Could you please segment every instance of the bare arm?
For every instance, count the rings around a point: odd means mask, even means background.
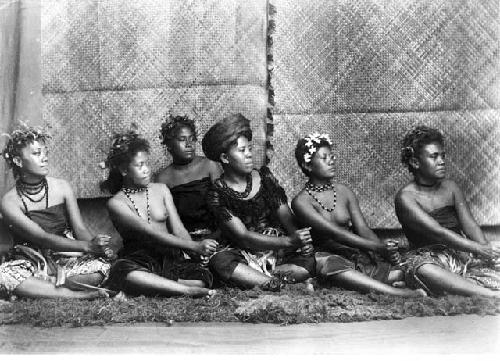
[[[432,242],[438,244],[442,244],[458,250],[477,253],[485,256],[489,256],[485,246],[469,240],[442,226],[427,213],[416,201],[413,197],[406,192],[400,191],[396,197],[396,214],[401,224],[406,228],[420,234],[424,234]]]
[[[463,193],[459,187],[452,181],[452,187],[454,198],[455,208],[461,225],[464,232],[471,240],[483,245],[489,245],[489,243],[485,237],[482,231],[474,219],[466,202]]]
[[[355,248],[371,250],[377,252],[382,250],[383,246],[379,243],[372,240],[361,237],[327,220],[314,208],[312,204],[306,196],[303,194],[294,198],[292,202],[292,208],[295,213],[301,220],[305,224],[309,225],[315,231],[325,235],[330,239],[336,242]]]
[[[83,240],[74,240],[44,231],[40,226],[25,215],[22,210],[16,198],[15,194],[9,193],[2,199],[1,206],[1,210],[6,224],[11,226],[15,233],[21,235],[35,245],[39,247],[56,251],[67,251],[88,252],[92,252],[90,242]]]
[[[176,235],[169,233],[165,230],[160,229],[149,223],[133,212],[124,201],[119,199],[115,196],[108,201],[108,207],[110,214],[114,221],[118,223],[123,229],[137,233],[141,235],[149,241],[160,246],[171,247],[189,250],[200,253],[200,244],[191,240],[190,237],[184,239]]]
[[[221,228],[232,237],[232,241],[240,247],[245,249],[260,250],[297,249],[303,245],[301,240],[294,236],[290,237],[288,236],[276,237],[264,235],[247,229],[243,222],[237,216],[232,216],[230,220],[226,221],[221,224]]]
[[[380,245],[381,247],[385,247],[374,232],[368,226],[361,211],[357,197],[355,195],[349,188],[342,186],[342,190],[347,194],[348,200],[348,204],[351,221],[356,232],[359,236],[372,241],[376,244]]]

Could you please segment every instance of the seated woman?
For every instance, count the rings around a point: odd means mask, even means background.
[[[188,250],[198,254],[209,255],[216,250],[216,243],[213,239],[194,243],[180,220],[168,188],[165,184],[150,183],[150,170],[148,165],[149,143],[134,131],[115,135],[105,164],[110,168],[108,179],[101,184],[101,188],[109,190],[114,195],[108,202],[108,207],[112,221],[123,238],[124,246],[110,272],[108,284],[110,288],[122,290],[131,295],[159,295],[163,296],[186,295],[198,297],[213,295],[215,291],[207,289],[212,285],[212,274],[206,269],[185,259],[182,250]]]
[[[221,242],[225,247],[212,257],[209,264],[214,273],[224,281],[242,288],[250,288],[258,285],[269,290],[279,290],[287,280],[302,281],[312,276],[315,267],[310,244],[311,240],[308,229],[299,230],[295,227],[291,211],[288,206],[285,193],[267,167],[262,167],[260,171],[253,170],[252,149],[251,141],[252,135],[248,120],[240,114],[234,114],[213,125],[206,134],[202,142],[203,150],[208,158],[221,163],[224,171],[220,178],[216,180],[208,195],[208,204],[222,231]]]
[[[219,177],[221,173],[220,165],[202,156],[195,155],[197,136],[194,121],[184,116],[171,116],[161,125],[161,140],[172,156],[173,163],[159,172],[156,178],[157,182],[166,184],[172,195],[177,210],[182,222],[194,240],[199,241],[206,239],[217,239],[217,235],[215,221],[209,212],[206,200],[207,193],[213,180]]]
[[[384,261],[376,253],[386,253],[387,247],[366,224],[355,195],[347,186],[332,181],[335,174],[334,159],[329,136],[325,134],[314,133],[298,141],[295,151],[295,155],[300,168],[309,179],[304,188],[292,201],[292,208],[302,225],[312,227],[312,231],[315,249],[319,251],[316,255],[317,266],[316,271],[319,279],[346,288],[364,292],[372,291],[394,295],[410,297],[426,295],[422,290],[415,291],[408,289],[391,287],[393,283],[403,280],[404,276],[402,270],[392,269],[390,263]]]
[[[484,287],[500,289],[499,274],[492,269],[483,268],[484,261],[491,262],[499,256],[499,250],[492,247],[473,218],[460,188],[453,180],[446,179],[445,164],[444,137],[438,130],[424,126],[417,126],[405,135],[402,146],[402,161],[413,175],[413,180],[398,191],[395,199],[396,213],[411,247],[410,251],[405,255],[407,283],[415,287],[422,287],[434,294],[450,293],[469,296],[473,295],[500,296],[499,292]]]
[[[7,192],[1,200],[1,210],[4,222],[12,231],[14,243],[7,256],[7,261],[0,265],[0,296],[7,297],[15,296],[39,298],[86,298],[107,297],[109,293],[94,286],[99,286],[108,274],[110,265],[106,259],[100,257],[106,254],[112,257],[112,251],[108,246],[110,237],[105,235],[92,236],[83,222],[73,190],[66,180],[46,176],[49,172],[46,142],[51,136],[41,130],[24,125],[12,133],[3,154],[8,166],[12,168],[16,182],[15,187]]]

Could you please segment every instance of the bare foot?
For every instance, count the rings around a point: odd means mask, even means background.
[[[216,292],[215,290],[211,290],[207,288],[192,286],[194,287],[189,287],[186,293],[186,295],[197,298],[199,297],[203,297],[207,296],[209,297],[213,296]]]
[[[399,289],[402,293],[400,294],[402,297],[415,298],[427,297],[428,296],[424,289],[416,289],[414,290],[406,288],[401,288],[403,289]]]

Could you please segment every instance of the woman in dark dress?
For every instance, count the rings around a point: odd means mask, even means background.
[[[416,297],[426,295],[422,290],[416,291],[404,288],[396,288],[391,285],[402,282],[404,275],[401,270],[391,267],[390,263],[382,258],[382,254],[388,255],[388,248],[367,225],[359,206],[356,196],[346,185],[334,182],[335,166],[332,144],[327,134],[313,133],[298,141],[295,151],[295,155],[300,168],[309,179],[304,188],[292,201],[292,208],[303,226],[310,226],[313,235],[317,266],[316,272],[319,279],[338,286],[363,292],[371,291],[406,297]]]
[[[5,297],[17,296],[39,298],[87,298],[106,297],[111,293],[106,290],[97,288],[108,275],[110,265],[105,255],[112,257],[113,253],[109,245],[110,237],[106,235],[92,235],[83,222],[73,190],[67,181],[48,176],[49,167],[46,143],[50,136],[42,130],[25,125],[11,134],[3,154],[7,163],[13,170],[16,185],[3,196],[1,206],[3,222],[8,225],[14,239],[14,245],[9,251],[6,262],[0,264],[0,296]]]
[[[416,287],[422,287],[432,294],[439,295],[449,293],[469,296],[478,295],[500,297],[500,275],[494,268],[500,254],[499,250],[490,244],[475,221],[466,203],[462,191],[454,181],[446,178],[445,165],[444,136],[438,130],[424,126],[417,126],[405,135],[402,146],[402,161],[413,175],[413,180],[399,190],[395,198],[396,213],[410,244],[410,251],[404,256],[407,284]]]
[[[227,117],[210,128],[203,139],[202,145],[206,156],[210,159],[221,163],[224,171],[220,178],[216,180],[208,195],[208,204],[222,231],[220,243],[222,247],[210,260],[210,269],[225,282],[244,288],[259,286],[271,290],[279,290],[283,283],[289,281],[302,281],[308,279],[314,272],[315,265],[312,251],[309,229],[297,229],[284,191],[266,166],[258,170],[253,169],[251,138],[252,134],[248,120],[239,113]]]
[[[185,116],[171,116],[162,124],[160,139],[172,157],[172,164],[159,172],[156,178],[157,182],[166,184],[170,191],[182,222],[195,242],[205,239],[217,239],[218,235],[215,220],[210,213],[206,201],[207,193],[213,181],[221,175],[221,169],[218,164],[202,156],[196,155],[197,134],[194,121]],[[196,255],[190,254],[190,256],[196,259]]]
[[[198,242],[194,242],[180,220],[169,190],[164,184],[150,183],[150,170],[148,165],[149,143],[134,131],[115,135],[106,163],[110,169],[108,178],[101,186],[115,195],[108,201],[108,207],[112,221],[123,238],[124,246],[110,272],[108,284],[110,288],[122,290],[131,295],[159,295],[164,296],[185,295],[199,297],[212,295],[216,292],[208,289],[212,284],[212,274],[197,264],[185,259],[183,250],[208,256],[215,251],[216,242],[209,239]]]

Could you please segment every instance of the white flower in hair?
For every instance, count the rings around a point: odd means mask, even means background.
[[[307,140],[305,144],[305,146],[310,147],[314,144],[313,143],[312,140],[308,137],[304,138]]]
[[[310,162],[312,157],[311,158],[311,154],[307,153],[305,154],[304,155],[304,159],[305,163],[309,163]]]

